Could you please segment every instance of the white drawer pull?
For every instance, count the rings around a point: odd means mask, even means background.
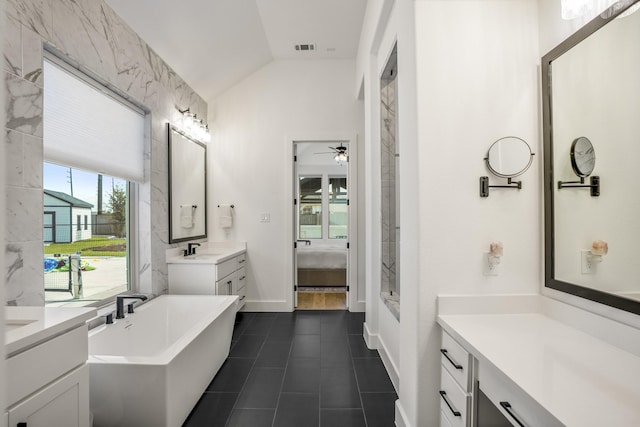
[[[511,407],[510,403],[506,401],[503,401],[499,403],[504,409],[513,419],[520,427],[526,427],[526,425],[520,421],[512,410]]]
[[[441,349],[440,351],[451,364],[458,370],[463,370],[463,366],[454,361],[449,355],[447,350],[445,349]]]
[[[449,408],[453,414],[454,416],[459,417],[461,416],[461,413],[455,409],[449,401],[446,396],[446,391],[440,390],[439,392],[442,398]]]

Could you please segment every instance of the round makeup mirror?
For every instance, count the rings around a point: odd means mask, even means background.
[[[582,178],[587,177],[593,172],[595,165],[595,154],[593,146],[590,140],[585,137],[579,137],[574,140],[571,146],[570,154],[572,169],[577,176]]]
[[[516,177],[524,173],[531,165],[533,158],[533,154],[528,144],[523,139],[516,137],[510,136],[499,139],[493,143],[489,149],[486,159],[487,165],[490,171],[497,176],[507,178],[511,178]]]

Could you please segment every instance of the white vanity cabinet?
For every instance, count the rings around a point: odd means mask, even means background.
[[[44,427],[57,426],[81,427],[89,425],[89,368],[85,364],[33,394],[23,401],[13,406],[8,413],[8,426]]]
[[[88,351],[88,328],[85,322],[97,314],[94,309],[70,309],[35,307],[10,307],[7,314],[7,322],[14,327],[7,333],[5,348],[7,352],[6,365],[6,413],[4,417],[7,427],[47,427],[51,426],[88,427],[90,423],[89,404],[89,369],[87,365]]]
[[[441,427],[465,427],[472,426],[473,399],[472,393],[474,380],[474,360],[469,353],[448,334],[444,330],[442,334],[441,357],[441,377],[439,395],[440,393]]]
[[[243,252],[230,257],[225,257],[220,260],[212,257],[211,259],[203,258],[201,263],[196,257],[193,262],[188,259],[184,260],[176,259],[183,262],[168,262],[169,294],[204,294],[227,295],[239,295],[238,310],[244,305],[246,297],[246,253]]]
[[[442,380],[441,389],[452,395],[449,401],[462,416],[454,417],[444,401],[440,404],[443,417],[442,426],[470,425],[476,427],[495,425],[507,425],[533,427],[581,426],[585,427],[620,426],[640,426],[640,356],[574,328],[544,313],[529,312],[525,313],[483,314],[440,314],[437,319],[443,330],[443,346],[455,363],[442,359]],[[472,381],[466,408],[470,415],[464,416],[465,381],[457,381],[465,369],[457,369],[455,365],[462,366],[465,360],[469,361]]]

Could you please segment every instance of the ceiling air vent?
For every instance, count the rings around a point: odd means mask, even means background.
[[[315,44],[296,44],[295,46],[295,50],[298,51],[314,51],[315,49]]]

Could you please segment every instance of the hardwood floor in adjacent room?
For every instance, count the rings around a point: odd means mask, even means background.
[[[299,310],[346,310],[346,292],[298,292],[298,304],[296,308]]]

